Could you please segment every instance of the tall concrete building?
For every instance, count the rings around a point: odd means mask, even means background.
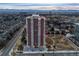
[[[27,47],[29,47],[32,51],[34,49],[35,50],[45,50],[42,48],[45,48],[45,17],[34,14],[32,16],[26,17],[26,33],[27,37],[26,35],[27,43]],[[31,48],[32,48],[32,49],[31,49]]]

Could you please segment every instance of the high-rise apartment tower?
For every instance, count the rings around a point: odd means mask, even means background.
[[[36,48],[44,48],[45,46],[45,17],[34,14],[31,16],[26,17],[26,33],[27,37],[26,35],[27,43],[27,47]]]

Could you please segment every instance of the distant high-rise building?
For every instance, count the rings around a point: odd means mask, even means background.
[[[27,43],[27,47],[34,48],[34,49],[37,48],[44,48],[45,46],[45,17],[34,14],[32,16],[26,17],[26,33],[27,37],[26,35]]]

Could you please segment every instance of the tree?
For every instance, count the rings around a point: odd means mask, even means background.
[[[23,45],[21,43],[18,47],[18,50],[23,50]]]
[[[25,27],[22,35],[21,42],[25,45],[27,42],[25,36],[26,38],[26,30]]]

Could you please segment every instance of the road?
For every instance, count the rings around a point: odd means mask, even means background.
[[[70,51],[48,51],[38,52],[40,51],[36,52],[29,52],[19,53],[18,52],[16,56],[79,56],[79,51],[74,51],[68,50]]]
[[[66,38],[67,41],[68,39],[68,41],[73,48],[77,51],[79,48],[79,47],[72,42],[69,38]]]
[[[23,31],[24,27],[23,27],[18,31],[16,32],[14,36],[6,45],[0,52],[0,55],[3,56],[9,56],[9,53],[15,44],[17,39],[19,38]]]

